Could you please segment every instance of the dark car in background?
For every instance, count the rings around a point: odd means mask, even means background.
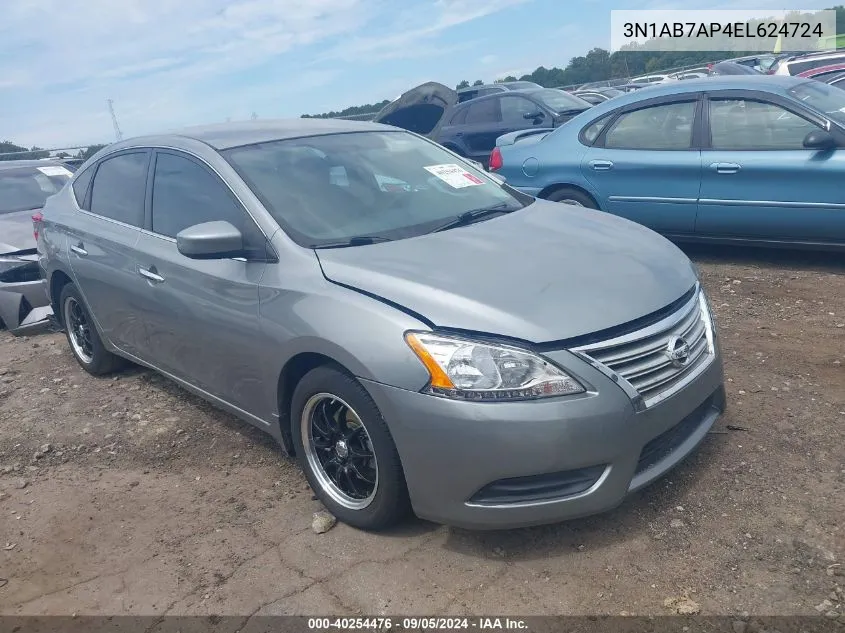
[[[36,250],[36,237],[33,232],[33,219],[44,205],[48,197],[60,191],[72,174],[60,160],[28,160],[24,161],[0,161],[0,325],[15,334],[21,334],[39,329],[48,324],[51,311],[38,266]]]
[[[375,122],[392,125],[424,135],[460,155],[478,162],[485,166],[499,136],[519,130],[557,127],[576,115],[589,109],[593,105],[561,90],[547,89],[508,91],[477,98],[460,104],[456,92],[441,84],[429,82],[409,91],[383,109],[375,118]]]
[[[721,76],[732,75],[758,75],[762,74],[761,71],[757,70],[752,66],[731,61],[724,61],[714,64],[711,71],[711,75]]]
[[[514,90],[534,90],[544,88],[538,84],[528,81],[515,81],[511,82],[501,82],[493,84],[486,84],[457,89],[458,101],[462,103],[469,100],[484,96],[506,92]]]

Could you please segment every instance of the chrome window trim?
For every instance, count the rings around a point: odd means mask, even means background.
[[[115,154],[129,150],[143,150],[147,151],[160,150],[168,150],[185,154],[203,163],[214,175],[218,177],[229,190],[241,206],[244,211],[257,227],[269,244],[269,237],[243,200],[234,190],[224,177],[207,160],[190,150],[166,145],[155,145],[145,144],[143,145],[134,145],[117,148],[101,156],[96,162],[97,168],[105,160]],[[174,238],[153,232],[141,227],[127,224],[92,212],[81,208],[76,201],[75,196],[71,195],[76,211],[87,214],[87,215],[140,231],[148,235],[175,242]],[[68,182],[75,182],[75,177]],[[77,171],[74,176],[81,172]],[[91,184],[93,188],[93,178]]]

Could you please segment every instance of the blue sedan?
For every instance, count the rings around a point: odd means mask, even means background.
[[[555,130],[526,130],[501,136],[490,158],[490,169],[503,176],[510,185],[536,197],[603,210],[638,222],[675,239],[845,248],[845,92],[820,82],[793,77],[759,76],[727,76],[657,85],[599,104]]]

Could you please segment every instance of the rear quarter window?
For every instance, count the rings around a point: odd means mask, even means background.
[[[72,185],[73,193],[78,206],[81,208],[87,209],[85,202],[86,197],[94,172],[94,166],[91,166],[79,174],[74,181]]]

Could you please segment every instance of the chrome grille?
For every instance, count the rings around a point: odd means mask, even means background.
[[[707,329],[698,291],[690,300],[674,313],[659,322],[641,330],[613,339],[575,349],[625,379],[643,398],[646,408],[664,399],[679,389],[707,366],[714,355],[708,350]],[[689,347],[684,363],[673,361],[669,354],[671,344],[680,347],[682,341]]]

